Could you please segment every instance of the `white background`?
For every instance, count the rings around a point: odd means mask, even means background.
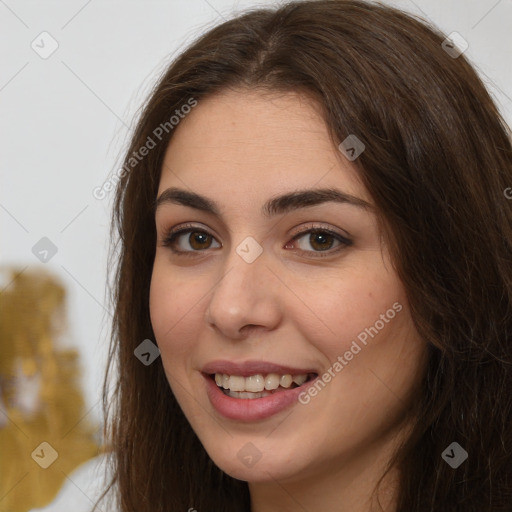
[[[103,183],[116,167],[133,125],[133,117],[157,75],[174,56],[198,35],[249,6],[274,5],[272,1],[190,0],[76,0],[56,1],[0,0],[0,106],[1,175],[0,188],[0,264],[27,268],[44,267],[61,279],[68,291],[69,345],[80,349],[83,365],[83,385],[90,417],[100,419],[99,399],[106,358],[110,316],[106,311],[106,257],[109,240],[110,196],[103,200],[94,199],[92,190]],[[512,0],[450,0],[403,0],[390,3],[431,20],[447,34],[457,30],[470,44],[465,54],[476,65],[509,124],[512,118]],[[42,59],[30,46],[42,31],[48,31],[59,44],[57,51],[47,59]],[[57,254],[46,264],[40,263],[31,252],[34,244],[45,235],[59,248]],[[10,284],[3,281],[0,290]]]

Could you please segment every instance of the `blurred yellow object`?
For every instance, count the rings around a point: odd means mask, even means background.
[[[102,452],[96,437],[98,426],[91,423],[84,408],[84,401],[79,385],[78,351],[59,348],[59,337],[66,334],[65,309],[65,289],[54,277],[45,272],[1,268],[0,272],[4,282],[0,289],[0,512],[23,512],[49,504],[54,498],[72,470],[85,461]]]

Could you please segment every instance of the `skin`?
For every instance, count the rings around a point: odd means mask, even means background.
[[[331,141],[316,102],[299,93],[271,94],[248,90],[229,90],[202,100],[178,125],[166,153],[157,196],[169,187],[179,187],[205,196],[217,202],[223,217],[178,204],[162,204],[156,210],[157,246],[150,292],[150,316],[169,384],[188,420],[215,464],[228,474],[249,484],[253,512],[336,509],[340,511],[365,512],[372,510],[371,494],[395,445],[406,436],[408,425],[402,421],[412,392],[422,376],[425,366],[425,347],[412,324],[404,287],[395,273],[373,209],[332,202],[306,207],[269,218],[262,215],[260,208],[269,198],[298,189],[333,187],[373,204],[371,198],[359,179],[356,170]],[[374,325],[397,301],[403,308],[399,311],[307,405],[297,404],[269,418],[250,423],[225,419],[210,404],[200,369],[214,359],[265,360],[300,368],[314,367],[326,373],[364,329]],[[197,253],[191,257],[174,253],[162,243],[167,230],[188,222],[214,237],[195,245],[189,233],[181,235],[175,248]],[[325,251],[308,233],[293,241],[295,233],[308,231],[311,222],[349,238],[353,243],[345,248],[332,238],[332,247]],[[262,246],[263,253],[250,265],[237,254],[236,247],[249,235]],[[392,470],[379,497],[385,511],[393,511],[397,474]],[[236,455],[249,441],[261,452],[260,461],[247,468]]]

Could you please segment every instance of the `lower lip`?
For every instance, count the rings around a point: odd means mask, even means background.
[[[317,377],[295,388],[275,393],[269,396],[253,399],[245,399],[235,398],[225,395],[210,376],[202,374],[206,381],[207,389],[207,394],[212,405],[220,414],[229,419],[250,422],[268,418],[282,411],[298,401],[299,394],[309,387],[310,387]]]

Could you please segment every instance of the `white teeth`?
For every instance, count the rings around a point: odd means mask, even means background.
[[[233,398],[251,399],[260,398],[268,396],[269,396],[273,393],[271,393],[267,391],[252,393],[254,392],[239,392],[228,390],[227,389],[226,394],[229,396]]]
[[[246,391],[246,378],[242,376],[230,376],[229,379],[229,386],[228,386],[231,391]]]
[[[271,374],[268,374],[265,380],[265,389],[268,390],[273,390],[278,388],[280,383],[280,377],[279,375],[274,373],[269,373]]]
[[[262,374],[258,374],[256,375],[250,376],[245,379],[245,390],[252,392],[262,392],[265,388],[265,380]]]
[[[255,395],[278,389],[279,387],[286,388],[290,388],[294,383],[299,386],[306,382],[308,375],[304,374],[292,376],[290,374],[280,375],[273,373],[268,374],[265,376],[261,374],[256,374],[247,377],[215,373],[215,381],[218,386],[235,393],[251,393],[251,397],[255,397]]]
[[[291,375],[287,374],[280,377],[280,385],[285,388],[289,388],[291,385],[293,381],[293,379]]]
[[[307,375],[298,375],[293,378],[293,382],[294,382],[299,386],[303,384],[307,379]]]

